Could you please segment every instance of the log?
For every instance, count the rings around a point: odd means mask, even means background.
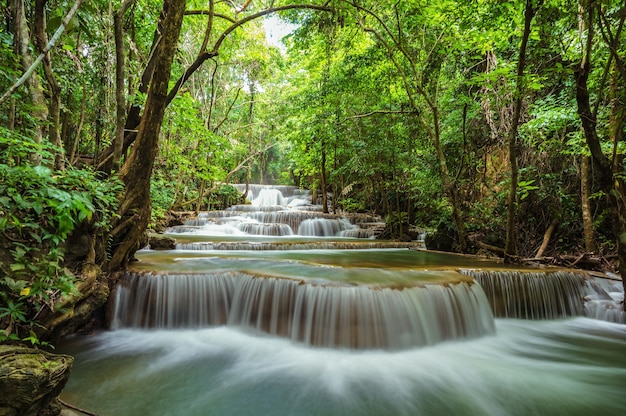
[[[535,257],[539,258],[542,257],[542,256],[546,249],[550,241],[551,237],[559,222],[558,218],[554,218],[547,229],[544,235],[542,244],[535,255]]]

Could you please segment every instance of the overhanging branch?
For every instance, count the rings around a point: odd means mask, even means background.
[[[271,14],[283,11],[297,9],[307,9],[330,12],[332,9],[325,5],[303,4],[288,5],[272,7],[252,14],[240,20],[236,20],[233,24],[224,31],[216,41],[211,51],[202,51],[194,61],[185,71],[168,94],[167,99],[167,106],[173,100],[182,86],[191,76],[194,72],[200,68],[205,61],[213,57],[218,56],[221,45],[228,36],[235,30],[244,24],[261,17]]]

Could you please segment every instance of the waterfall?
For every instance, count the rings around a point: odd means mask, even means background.
[[[566,271],[498,271],[462,270],[462,273],[473,277],[483,288],[496,317],[528,319],[553,319],[571,316],[585,316],[585,298],[596,293],[598,289],[591,286],[585,274]]]
[[[286,201],[281,191],[277,189],[273,189],[262,189],[257,196],[257,197],[252,200],[252,205],[257,207],[274,206],[281,206],[286,205]]]
[[[348,229],[353,229],[358,228],[351,224],[348,220],[342,218],[338,219],[316,218],[311,219],[307,219],[301,222],[298,228],[298,234],[302,236],[319,236],[328,237],[339,236],[340,232],[344,231]]]
[[[240,224],[238,228],[243,232],[247,234],[253,235],[276,236],[286,236],[293,235],[293,231],[289,226],[285,224],[269,223],[256,223],[248,222]]]
[[[178,234],[191,233],[209,235],[245,235],[286,236],[295,235],[315,237],[340,237],[366,239],[380,235],[382,220],[379,216],[368,214],[335,214],[323,213],[321,206],[311,204],[309,192],[293,186],[272,186],[249,184],[248,197],[250,204],[244,205],[235,205],[221,211],[200,212],[197,217],[186,221],[184,225],[169,228],[167,233]],[[244,192],[246,185],[234,185],[240,192]],[[249,223],[257,223],[265,225],[253,225]]]
[[[205,212],[197,218],[186,220],[185,225],[171,227],[167,232],[177,234],[186,233],[190,231],[214,233],[219,226],[240,228],[240,224],[254,222],[272,224],[282,224],[287,226],[291,229],[291,233],[279,234],[260,234],[263,235],[286,235],[297,234],[303,236],[320,236],[327,237],[336,236],[356,238],[370,238],[374,235],[374,231],[363,228],[356,224],[352,223],[350,219],[338,214],[325,214],[320,212],[297,209],[288,209],[274,206],[270,207],[236,206],[229,210]],[[355,223],[362,218],[354,217]]]
[[[420,286],[400,288],[312,284],[303,280],[258,276],[237,272],[216,272],[208,274],[153,274],[129,273],[121,280],[116,291],[112,328],[195,328],[218,325],[236,326],[284,337],[309,345],[361,349],[398,349],[435,344],[447,340],[475,338],[494,332],[494,319],[484,292],[479,285],[463,281],[452,284],[425,284]]]
[[[244,241],[230,242],[200,242],[178,243],[175,247],[180,250],[195,250],[199,251],[208,250],[252,250],[256,251],[263,250],[324,250],[377,249],[398,249],[402,248],[422,250],[426,248],[423,241],[407,242],[401,242],[374,240],[367,240],[363,241],[337,241],[289,242],[248,242]]]
[[[624,295],[623,282],[618,277],[616,280],[609,278],[596,278],[591,283],[595,293],[588,295],[585,299],[585,312],[586,316],[595,319],[616,323],[626,324],[626,313],[623,308]]]

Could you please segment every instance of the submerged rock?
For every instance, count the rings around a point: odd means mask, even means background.
[[[17,347],[5,345],[0,345],[0,396],[0,416],[47,416],[58,415],[61,410],[57,397],[67,382],[73,362],[73,358],[67,355],[53,354],[24,347]]]

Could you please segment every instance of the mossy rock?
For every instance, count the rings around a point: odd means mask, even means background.
[[[155,250],[172,250],[176,248],[176,240],[170,237],[158,234],[153,234],[149,236],[149,245],[150,249]]]
[[[49,353],[24,347],[0,345],[0,398],[0,416],[47,416],[58,415],[61,409],[57,398],[69,378],[73,360],[72,356]]]

